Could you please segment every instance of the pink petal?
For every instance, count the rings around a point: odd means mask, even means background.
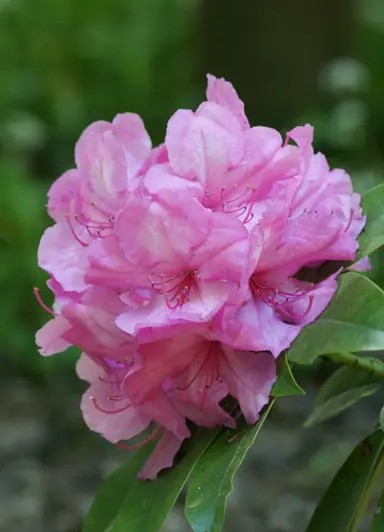
[[[164,205],[146,198],[131,198],[128,202],[125,209],[119,215],[116,222],[116,233],[127,258],[137,265],[162,274],[179,273],[183,270],[193,250],[205,240],[209,229],[209,214],[197,201],[191,200],[187,202],[177,201],[178,197],[176,195],[173,205]]]
[[[101,377],[106,376],[103,368],[97,364],[89,357],[85,354],[83,352],[76,364],[76,372],[79,378],[90,383],[97,381]]]
[[[132,156],[139,161],[143,161],[150,155],[152,143],[150,138],[146,130],[143,122],[140,116],[134,113],[123,113],[117,115],[113,120],[114,132],[118,139],[126,148]]]
[[[244,416],[248,423],[255,423],[259,418],[260,411],[269,401],[269,395],[276,378],[276,365],[274,359],[271,354],[264,352],[255,353],[247,351],[237,351],[227,348],[223,348],[225,353],[226,363],[222,365],[222,372],[228,385],[230,394],[237,398]]]
[[[48,321],[36,334],[36,344],[38,345],[40,354],[47,356],[65,351],[71,344],[63,338],[64,333],[71,329],[71,325],[63,316],[58,316]]]
[[[144,413],[138,408],[130,404],[128,399],[120,401],[114,401],[109,399],[113,393],[120,393],[116,385],[109,384],[100,380],[94,382],[83,396],[81,404],[81,408],[85,422],[90,429],[100,434],[106,439],[114,443],[123,440],[128,440],[140,433],[151,423],[151,417]],[[110,413],[104,413],[102,409]]]
[[[65,291],[81,292],[87,288],[87,284],[84,278],[88,263],[87,252],[87,248],[82,246],[74,237],[68,224],[63,221],[47,229],[46,230],[40,242],[38,253],[38,258],[39,266],[52,275],[61,284]],[[85,230],[79,226],[78,236],[86,242],[90,240]]]
[[[236,91],[231,84],[222,78],[216,78],[215,76],[208,74],[207,77],[208,82],[207,91],[207,100],[218,104],[230,110],[237,118],[243,129],[247,129],[249,125],[248,121],[245,115],[243,102],[240,100]]]
[[[138,475],[138,478],[146,480],[146,479],[151,480],[155,479],[161,470],[172,467],[174,458],[179,450],[183,440],[174,435],[173,432],[165,431],[161,439],[141,470]]]

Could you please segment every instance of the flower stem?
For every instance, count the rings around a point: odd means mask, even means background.
[[[380,379],[384,379],[384,363],[378,359],[370,357],[364,357],[347,353],[333,353],[325,355],[325,357],[333,361],[333,362],[356,368],[360,370],[376,376]]]

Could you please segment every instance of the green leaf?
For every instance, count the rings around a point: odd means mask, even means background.
[[[278,376],[276,381],[271,391],[271,395],[275,397],[298,395],[305,395],[305,391],[299,386],[294,377],[292,373],[288,359],[285,352],[278,360],[277,365],[278,366],[277,370]]]
[[[341,276],[339,287],[337,292],[327,309],[315,322],[304,329],[294,343],[288,353],[289,360],[301,364],[311,364],[320,355],[330,353],[384,350],[384,292],[369,279],[357,273],[349,272]]]
[[[336,416],[363,398],[374,394],[380,387],[381,380],[377,377],[355,368],[343,367],[334,372],[324,383],[320,389],[316,398],[314,409],[305,423],[306,427],[312,426],[319,423]]]
[[[185,453],[173,468],[165,471],[154,481],[147,481],[139,480],[136,476],[154,448],[154,444],[149,444],[131,455],[124,464],[107,478],[96,497],[86,518],[82,532],[158,532],[161,528],[198,459],[218,433],[220,429],[205,429],[199,431],[192,439],[186,442]]]
[[[307,532],[323,532],[328,530],[334,532],[357,532],[358,528],[375,485],[378,475],[381,471],[384,461],[384,433],[378,429],[370,436],[358,444],[336,475],[317,507],[307,529]]]
[[[354,388],[358,388],[370,384],[378,384],[383,381],[381,379],[357,368],[346,367],[342,367],[333,372],[333,373],[322,385],[317,395],[316,401],[316,405],[326,402],[328,400],[333,398],[339,394]]]
[[[338,415],[362,399],[372,395],[377,392],[380,386],[376,384],[369,384],[367,385],[345,391],[326,401],[315,406],[313,411],[304,424],[305,427],[310,427],[332,418]]]
[[[379,425],[381,430],[384,432],[384,407],[383,407],[380,412],[379,421]]]
[[[359,239],[359,258],[369,255],[379,248],[384,245],[384,184],[380,184],[366,192],[363,197],[362,202],[363,210],[367,217],[366,225]]]
[[[241,421],[237,430],[227,430],[220,434],[200,459],[191,476],[185,508],[185,515],[194,532],[221,532],[224,520],[227,497],[232,490],[233,477],[243,461],[246,454],[256,438],[273,405],[272,401],[256,425],[249,425]]]
[[[304,267],[299,270],[293,277],[298,280],[317,284],[326,279],[337,272],[341,269],[346,269],[354,263],[351,261],[332,261],[330,260],[323,263],[316,268],[310,267]]]
[[[373,520],[372,525],[371,532],[383,532],[384,530],[384,491],[383,491],[380,497],[380,499]]]

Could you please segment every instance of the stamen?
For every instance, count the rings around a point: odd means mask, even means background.
[[[177,387],[177,391],[186,391],[200,376],[204,380],[201,387],[202,393],[200,408],[204,409],[205,404],[208,391],[212,386],[215,380],[220,384],[224,381],[220,376],[219,357],[222,352],[220,348],[220,343],[213,341],[209,343],[207,351],[203,356],[203,360],[195,373],[186,385]],[[196,356],[187,367],[185,371],[189,371],[194,362],[199,358]]]
[[[349,220],[347,226],[344,231],[346,233],[349,229],[350,228],[353,221],[354,209],[351,208],[350,211],[350,215]]]
[[[177,389],[179,391],[184,391],[186,390],[194,383],[201,372],[203,368],[206,364],[207,360],[205,359],[208,357],[204,356],[203,358],[203,362],[202,363],[195,374],[192,378],[185,386],[181,387],[178,386]]]
[[[300,314],[293,314],[289,312],[286,308],[282,308],[281,310],[283,314],[284,314],[288,317],[294,320],[297,320],[305,318],[309,313],[312,307],[314,298],[314,295],[309,295],[308,298],[308,304],[307,308],[304,313]]]
[[[108,230],[114,230],[114,222],[113,224],[114,217],[111,215],[108,216],[108,221],[101,221],[93,220],[87,216],[86,216],[84,212],[80,212],[80,216],[76,214],[74,217],[77,223],[83,227],[85,227],[87,231],[91,238],[95,239],[102,238],[108,235],[103,235],[102,232]]]
[[[256,199],[256,188],[247,185],[242,193],[238,196],[234,198],[227,200],[223,205],[223,212],[230,214],[234,214],[237,218],[241,218],[244,214],[246,216],[242,221],[243,224],[249,223],[254,218],[254,214],[252,212]],[[230,210],[226,208],[230,203],[235,204],[239,204],[233,206]]]
[[[196,280],[199,278],[197,270],[193,271],[183,272],[181,274],[168,277],[162,274],[159,275],[160,280],[156,281],[151,277],[148,279],[155,292],[164,296],[165,302],[168,308],[172,310],[183,307],[184,303],[188,301],[192,288],[196,285]]]
[[[124,394],[120,394],[118,395],[113,394],[107,398],[109,399],[108,400],[115,402],[119,402],[120,401],[128,399],[126,398],[128,397]]]
[[[89,244],[81,240],[77,234],[76,233],[73,226],[70,215],[68,214],[66,214],[66,219],[72,234],[79,244],[84,247],[88,247],[89,245]]]
[[[120,381],[110,381],[99,376],[100,377],[98,377],[101,382],[108,384],[118,385],[122,384],[123,381],[122,380]]]
[[[294,320],[299,320],[307,316],[311,309],[313,303],[314,295],[310,294],[314,287],[311,286],[307,288],[299,288],[294,292],[290,292],[273,288],[258,280],[253,275],[250,279],[249,286],[254,298],[260,298],[269,306],[279,311],[288,317]],[[304,297],[308,297],[308,307],[303,314],[294,314],[289,311],[285,307],[288,303],[295,302],[303,298]]]
[[[132,445],[131,446],[123,444],[119,442],[115,444],[118,447],[127,450],[135,450],[139,449],[157,437],[158,437],[161,431],[161,427],[157,427],[153,433],[144,440],[138,444]]]
[[[208,208],[213,209],[219,206],[223,205],[223,199],[225,190],[227,190],[223,186],[220,190],[219,196],[214,200],[212,202],[212,192],[206,189],[204,194],[205,196],[203,203],[204,207]]]
[[[33,290],[35,296],[38,302],[43,309],[50,314],[55,317],[57,317],[60,315],[56,313],[45,304],[42,299],[39,292],[39,289],[35,287]]]
[[[118,414],[123,412],[133,405],[130,403],[119,409],[113,410],[108,410],[103,408],[99,406],[95,397],[91,396],[90,398],[92,401],[96,409],[101,412],[105,414],[109,414],[113,415],[114,414]]]

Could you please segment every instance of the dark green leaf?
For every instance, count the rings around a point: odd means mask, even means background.
[[[232,483],[234,475],[244,459],[247,452],[255,440],[264,422],[272,407],[272,401],[256,425],[248,425],[243,421],[239,422],[238,430],[228,430],[221,433],[202,456],[192,473],[186,501],[185,512],[186,518],[195,532],[221,532],[224,520],[227,497],[232,490]]]
[[[164,471],[155,481],[143,481],[136,478],[136,476],[152,451],[154,446],[149,444],[130,456],[122,466],[107,478],[96,497],[84,524],[83,532],[159,532],[167,516],[174,504],[188,477],[200,456],[218,433],[219,429],[205,429],[198,432],[190,441],[186,442],[185,453],[172,469]]]
[[[335,371],[324,383],[320,389],[315,402],[314,410],[305,423],[305,426],[309,427],[326,420],[334,417],[363,398],[373,394],[380,388],[381,379],[375,376],[360,370],[358,368],[342,367]]]
[[[384,432],[377,430],[357,446],[336,475],[317,507],[306,532],[356,532],[365,510],[375,484],[384,462]]]
[[[371,532],[383,532],[384,530],[384,491],[383,491],[380,498],[375,514],[372,524],[372,527]]]
[[[314,283],[318,283],[326,279],[332,275],[340,270],[340,268],[346,269],[354,263],[351,261],[326,261],[316,268],[304,267],[299,270],[293,277],[299,280]]]
[[[320,355],[329,353],[346,352],[371,351],[384,349],[384,292],[370,280],[360,274],[349,272],[341,277],[338,291],[327,309],[315,322],[304,329],[292,346],[288,354],[289,358],[296,363],[311,364]]]
[[[363,210],[367,217],[366,225],[359,239],[359,257],[363,257],[369,255],[384,244],[384,184],[380,184],[365,193],[362,200],[362,204]]]
[[[300,395],[305,395],[305,391],[298,385],[292,373],[289,362],[285,353],[279,358],[277,363],[278,369],[278,375],[277,380],[272,389],[271,395],[275,397],[285,396]]]

